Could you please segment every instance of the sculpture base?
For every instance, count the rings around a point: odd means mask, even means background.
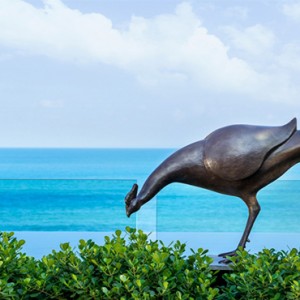
[[[225,264],[220,262],[225,259],[216,255],[209,255],[213,260],[214,261],[210,264],[210,268],[211,270],[226,271],[230,271],[231,269],[230,264]]]

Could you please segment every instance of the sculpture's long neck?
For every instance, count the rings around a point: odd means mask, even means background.
[[[167,185],[172,182],[171,175],[168,171],[169,170],[164,168],[164,163],[162,163],[148,178],[140,191],[137,196],[138,201],[139,201],[143,204],[144,204],[150,200],[162,189]]]
[[[198,141],[178,150],[169,157],[164,161],[157,168],[149,177],[146,181],[137,197],[137,199],[140,203],[144,204],[150,200],[153,197],[162,189],[169,184],[174,182],[178,182],[192,184],[199,186],[199,182],[196,180],[195,182],[195,174],[201,175],[200,169],[204,170],[203,161],[203,141]]]

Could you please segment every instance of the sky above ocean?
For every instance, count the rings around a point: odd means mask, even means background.
[[[300,4],[299,0],[234,1],[203,1],[153,0],[149,1],[123,0],[0,0],[0,147],[156,147],[177,148],[203,138],[213,130],[223,126],[238,123],[276,126],[286,123],[294,117],[299,117],[300,107],[299,97],[300,93]]]

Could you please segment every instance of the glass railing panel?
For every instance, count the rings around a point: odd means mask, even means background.
[[[147,203],[138,211],[136,219],[137,229],[141,229],[145,232],[150,233],[152,233],[152,237],[154,238],[156,237],[157,227],[157,212],[156,208],[157,203],[156,198],[155,196],[152,200]]]
[[[90,179],[54,180],[0,180],[0,230],[25,231],[98,231],[105,232],[123,229],[127,226],[136,227],[148,232],[239,232],[243,231],[248,215],[247,207],[240,198],[218,194],[202,189],[180,184],[173,184],[168,186],[149,202],[141,208],[138,214],[134,214],[128,219],[125,213],[124,198],[135,182],[131,180],[98,180]],[[300,232],[300,180],[279,180],[264,188],[258,195],[261,211],[256,221],[252,232]]]
[[[157,197],[157,213],[156,217],[157,227],[157,232],[243,232],[248,216],[248,210],[243,201],[239,198],[220,194],[198,188],[180,184],[172,184],[159,193]],[[300,180],[279,180],[262,189],[258,195],[258,199],[261,206],[261,211],[254,225],[252,232],[279,232],[300,233]]]
[[[125,213],[124,198],[135,182],[134,180],[97,180],[92,179],[82,180],[78,179],[64,180],[0,180],[0,210],[1,214],[0,223],[0,231],[93,231],[102,232],[115,231],[117,228],[122,230],[127,226],[136,227],[136,214],[132,215],[129,220]]]
[[[258,217],[257,222],[254,228],[254,232],[277,232],[296,233],[300,233],[300,180],[279,180],[264,188],[258,195],[259,202],[261,206],[261,211]]]

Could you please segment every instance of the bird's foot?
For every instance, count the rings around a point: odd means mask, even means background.
[[[136,197],[137,197],[138,185],[136,184],[134,184],[130,192],[126,195],[125,199],[125,203],[126,213],[129,218],[131,214],[135,212],[140,208],[140,204]]]
[[[236,256],[236,251],[238,250],[234,250],[229,252],[219,254],[218,256],[221,257],[225,258],[224,259],[219,261],[220,264],[227,264],[231,263],[231,260],[227,258],[229,257],[233,257]]]
[[[235,256],[236,255],[236,251],[238,250],[233,250],[233,251],[222,253],[217,256],[222,257],[224,258],[228,256]]]

